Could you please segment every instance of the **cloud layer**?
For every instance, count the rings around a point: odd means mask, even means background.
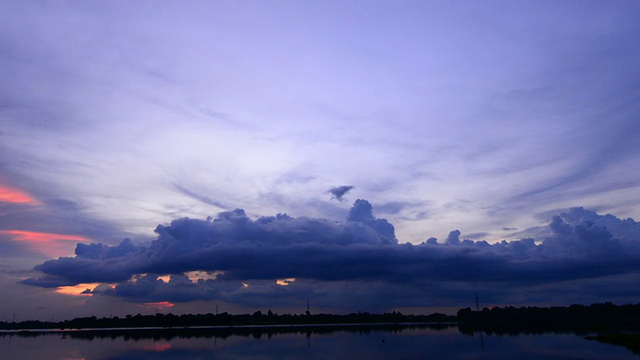
[[[303,217],[294,218],[285,214],[251,219],[240,209],[221,213],[214,219],[201,220],[182,218],[156,228],[157,239],[147,244],[136,244],[127,238],[115,247],[97,243],[76,245],[76,257],[65,257],[45,262],[35,267],[46,276],[24,280],[25,284],[47,287],[99,282],[104,283],[92,292],[96,295],[111,295],[140,302],[159,301],[223,300],[249,304],[266,303],[289,304],[311,297],[326,306],[353,307],[355,302],[361,306],[379,309],[397,306],[442,305],[464,302],[473,291],[481,291],[487,301],[538,302],[544,294],[558,291],[571,281],[573,288],[565,294],[585,298],[608,295],[618,297],[636,295],[637,289],[611,289],[601,281],[610,277],[610,284],[616,284],[615,279],[638,276],[640,269],[640,225],[632,219],[621,220],[611,215],[602,216],[582,208],[574,208],[553,218],[549,226],[551,236],[538,240],[529,238],[492,244],[486,242],[460,239],[460,232],[454,229],[442,243],[433,238],[417,245],[397,243],[393,226],[385,219],[376,218],[369,201],[358,199],[343,222]],[[194,272],[205,272],[210,276],[193,276]],[[521,294],[527,288],[528,295]]]
[[[637,198],[626,194],[639,190],[640,168],[637,164],[640,100],[639,4],[634,2],[604,2],[587,7],[572,3],[535,5],[523,3],[492,7],[476,1],[462,7],[445,2],[413,3],[400,7],[378,1],[359,4],[290,2],[281,8],[259,3],[142,4],[124,8],[113,3],[35,4],[14,1],[0,3],[0,28],[4,87],[0,88],[0,167],[4,176],[37,198],[69,201],[97,221],[102,220],[129,234],[146,234],[156,224],[181,216],[203,218],[209,213],[243,206],[248,212],[267,214],[283,211],[313,217],[337,218],[341,202],[325,205],[327,184],[342,185],[330,190],[336,199],[343,199],[350,184],[357,184],[358,196],[374,201],[394,224],[398,233],[414,241],[425,227],[440,235],[463,224],[473,233],[485,233],[492,241],[504,237],[503,226],[525,228],[534,225],[529,215],[578,203],[638,218]],[[67,233],[43,228],[46,233]]]

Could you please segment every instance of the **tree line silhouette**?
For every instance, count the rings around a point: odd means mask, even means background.
[[[361,312],[344,315],[330,314],[276,314],[269,310],[266,314],[258,310],[252,314],[196,314],[176,315],[171,313],[150,315],[128,315],[124,317],[83,317],[56,322],[33,320],[18,322],[0,322],[0,329],[5,330],[38,329],[79,329],[150,328],[203,327],[307,325],[386,324],[457,323],[461,332],[471,334],[477,331],[500,334],[507,333],[538,333],[551,331],[566,332],[621,330],[640,330],[640,304],[632,305],[616,305],[608,302],[589,305],[573,305],[566,307],[495,307],[474,311],[469,307],[459,310],[455,316],[438,313],[427,315],[407,315],[394,311],[390,313],[376,314]]]
[[[627,330],[640,330],[640,304],[632,305],[615,305],[610,302],[587,305],[571,305],[567,307],[521,307],[517,308],[512,306],[485,308],[481,311],[473,311],[470,307],[459,310],[456,317],[460,330],[464,333],[472,333],[480,330],[487,333],[506,334],[557,332],[603,332]]]
[[[277,315],[270,310],[265,314],[258,310],[252,314],[239,314],[233,315],[225,312],[220,314],[197,314],[175,315],[171,313],[165,314],[160,313],[153,315],[128,315],[124,317],[97,318],[96,316],[76,318],[59,322],[54,322],[34,320],[18,322],[0,322],[0,329],[8,330],[29,329],[82,329],[115,328],[150,327],[155,328],[225,326],[259,326],[282,325],[362,324],[405,323],[438,323],[454,321],[456,317],[438,313],[427,315],[405,315],[395,311],[381,314],[371,314],[367,312],[359,312],[346,315],[326,314],[287,314]]]

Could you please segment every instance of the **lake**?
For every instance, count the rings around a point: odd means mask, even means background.
[[[345,327],[320,326],[307,328],[280,327],[276,328],[194,329],[110,331],[32,333],[0,333],[0,359],[86,359],[320,359],[515,359],[636,359],[640,357],[623,347],[605,344],[586,339],[582,336],[564,333],[501,335],[482,333],[464,334],[459,331],[457,326],[351,326]]]

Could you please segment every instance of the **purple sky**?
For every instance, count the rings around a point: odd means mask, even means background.
[[[172,302],[174,312],[209,312],[217,303],[227,311],[303,311],[309,298],[320,311],[432,310],[469,306],[477,292],[486,304],[561,304],[606,301],[637,303],[640,293],[640,224],[640,188],[640,3],[633,1],[208,1],[176,2],[138,1],[5,1],[0,7],[0,320],[97,315],[147,313]]]

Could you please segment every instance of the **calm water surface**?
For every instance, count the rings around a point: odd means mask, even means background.
[[[90,333],[0,334],[0,359],[231,359],[474,359],[639,359],[639,356],[624,348],[588,340],[573,334],[550,334],[503,336],[476,333],[472,335],[462,334],[456,326],[441,329],[427,328],[364,328],[276,329],[256,329],[237,331],[206,330],[175,332],[154,332],[142,331],[122,333],[112,332]]]

